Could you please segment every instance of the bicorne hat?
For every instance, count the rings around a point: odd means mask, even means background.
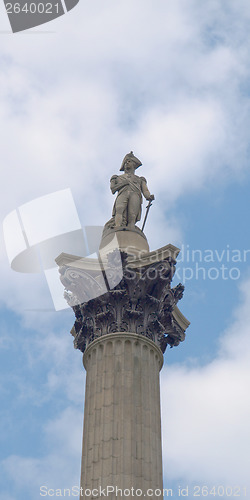
[[[135,169],[136,169],[142,165],[141,161],[136,157],[134,155],[132,150],[130,153],[126,154],[122,162],[122,164],[120,170],[120,171],[124,171],[124,167],[127,160],[131,160],[133,161],[135,165]]]

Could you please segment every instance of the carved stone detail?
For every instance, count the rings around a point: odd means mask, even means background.
[[[167,257],[159,262],[154,262],[144,267],[135,269],[130,267],[127,261],[127,256],[124,252],[115,251],[108,255],[108,265],[99,271],[92,272],[66,266],[60,266],[61,280],[66,289],[65,298],[74,311],[76,319],[71,332],[74,337],[74,347],[84,352],[87,346],[98,337],[115,332],[129,332],[142,335],[154,341],[164,353],[168,344],[172,347],[177,345],[185,339],[185,330],[178,323],[173,315],[173,311],[177,303],[183,296],[184,287],[181,283],[171,289],[171,283],[175,270],[175,260],[171,257]]]

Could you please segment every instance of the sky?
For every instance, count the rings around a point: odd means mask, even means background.
[[[13,34],[2,2],[0,9],[0,116],[1,183],[0,212],[2,222],[13,210],[31,201],[58,191],[70,189],[81,225],[103,226],[110,217],[114,199],[109,189],[109,177],[118,173],[123,156],[132,149],[141,160],[140,174],[147,178],[149,189],[156,196],[145,228],[151,251],[170,243],[181,248],[174,283],[183,282],[186,291],[179,307],[191,323],[184,343],[166,352],[161,375],[161,391],[164,487],[172,488],[176,499],[179,487],[188,498],[204,497],[209,487],[209,498],[249,498],[250,403],[249,398],[250,370],[250,256],[249,221],[250,39],[249,33],[250,7],[248,0],[157,0],[114,0],[88,2],[80,0],[76,7],[65,15],[41,27]],[[0,500],[39,500],[41,485],[56,489],[70,488],[79,484],[85,375],[80,351],[74,350],[70,331],[75,317],[69,309],[55,311],[44,273],[29,274],[12,271],[8,261],[3,234],[1,232],[0,343]]]

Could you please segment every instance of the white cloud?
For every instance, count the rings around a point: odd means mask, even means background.
[[[173,112],[165,113],[158,109],[146,115],[137,139],[142,148],[144,142],[144,153],[154,173],[154,179],[155,189],[159,190],[161,194],[165,194],[167,206],[177,197],[188,191],[194,191],[203,186],[205,181],[208,177],[207,164],[209,157],[213,157],[225,139],[223,111],[216,102],[205,100],[201,101],[188,99],[188,102],[183,102],[175,108]],[[216,163],[209,166],[209,177],[222,167]]]
[[[213,361],[202,367],[182,366],[173,365],[168,368],[166,355],[166,365],[162,374],[162,408],[163,430],[163,444],[165,467],[165,481],[176,479],[189,483],[205,484],[240,485],[244,487],[249,487],[249,446],[250,442],[249,421],[250,408],[249,393],[250,374],[249,359],[249,350],[250,344],[248,332],[249,316],[249,280],[243,284],[242,289],[244,299],[241,305],[236,309],[234,322],[221,338],[222,349]]]
[[[40,498],[39,493],[41,485],[45,485],[48,488],[71,488],[79,485],[81,454],[82,418],[82,414],[73,407],[64,409],[61,415],[53,421],[47,423],[42,429],[48,442],[49,449],[49,453],[40,458],[15,456],[11,456],[4,460],[1,465],[4,472],[12,481],[14,485],[14,492],[26,492],[29,498]]]

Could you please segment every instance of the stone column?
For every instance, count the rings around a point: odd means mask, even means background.
[[[135,492],[147,496],[147,490],[162,490],[162,460],[159,373],[163,363],[163,356],[161,351],[154,342],[140,335],[126,332],[104,335],[91,343],[84,354],[83,361],[87,372],[86,383],[81,482],[83,492],[82,499],[94,498],[84,494],[84,490],[90,490],[110,487],[114,487],[114,492],[110,489],[109,499],[117,498],[115,491],[116,487],[128,493],[127,498],[137,497]],[[120,491],[117,497],[124,497]],[[95,498],[102,498],[99,493]]]
[[[184,287],[180,283],[171,289],[171,282],[175,271],[176,257],[180,251],[172,245],[167,245],[161,249],[141,255],[132,256],[119,250],[111,251],[98,260],[90,259],[81,259],[62,253],[56,260],[60,268],[61,280],[65,287],[65,297],[75,313],[75,322],[71,332],[74,338],[74,347],[83,351],[83,362],[87,371],[81,481],[83,492],[81,499],[105,497],[98,492],[98,488],[116,487],[127,492],[109,492],[108,499],[125,498],[131,499],[136,497],[135,490],[142,490],[142,497],[147,498],[147,489],[162,489],[162,471],[159,372],[163,363],[163,354],[168,346],[173,347],[185,340],[185,331],[189,323],[177,307],[178,301],[182,298]],[[159,494],[148,495],[151,499],[163,498]],[[97,489],[92,497],[88,490],[93,490]]]

